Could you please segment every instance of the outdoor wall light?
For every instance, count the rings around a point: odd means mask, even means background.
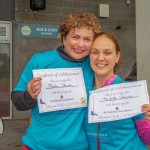
[[[46,5],[46,0],[30,0],[30,8],[34,11],[41,10],[45,9]]]
[[[126,3],[128,7],[130,4],[130,0],[127,0]]]

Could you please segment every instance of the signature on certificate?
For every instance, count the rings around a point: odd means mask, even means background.
[[[78,87],[78,85],[64,84],[65,83],[60,84],[62,85],[52,84],[51,83],[47,85],[49,86],[45,89],[49,89],[60,88],[65,88],[68,87],[66,88],[71,87]]]

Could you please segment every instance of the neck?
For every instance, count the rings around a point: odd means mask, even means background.
[[[99,76],[95,75],[95,85],[94,85],[96,89],[100,88],[104,86],[105,86],[107,80],[108,80],[114,77],[115,75],[116,74],[112,74],[112,75],[108,77],[104,76],[106,77],[102,76]]]
[[[60,46],[58,47],[57,48],[57,52],[58,52],[60,56],[69,61],[74,62],[83,62],[86,58],[86,57],[79,60],[77,60],[73,58],[69,55],[68,55],[64,49],[64,46]]]

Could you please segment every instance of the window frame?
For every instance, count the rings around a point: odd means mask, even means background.
[[[9,47],[10,49],[10,54],[9,52],[10,56],[10,64],[9,62],[10,68],[10,74],[9,72],[10,84],[9,82],[10,89],[9,94],[10,92],[11,93],[12,89],[12,21],[0,21],[0,25],[1,25],[5,26],[5,24],[8,31],[5,31],[9,33],[6,33],[6,40],[5,38],[1,38],[0,41],[0,43],[7,43],[11,46]],[[8,117],[2,117],[2,119],[12,119],[12,108],[11,95],[12,94],[10,94],[9,99],[10,106],[9,109],[10,113]]]

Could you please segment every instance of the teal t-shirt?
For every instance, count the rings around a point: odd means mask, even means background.
[[[83,108],[71,109],[51,112],[41,113],[39,113],[38,107],[37,105],[31,110],[32,116],[32,123],[27,129],[26,133],[23,137],[22,140],[23,144],[29,147],[34,150],[86,150],[88,149],[88,145],[86,136],[85,131],[83,125],[83,121],[85,113],[85,107]],[[60,56],[56,50],[52,50],[37,54],[36,54],[30,59],[26,66],[16,87],[13,91],[25,91],[27,87],[28,82],[33,78],[32,70],[35,69],[41,69],[64,68],[73,68],[82,67],[85,83],[87,91],[92,88],[91,87],[93,82],[93,73],[90,67],[89,60],[89,58],[86,58],[83,62],[77,63],[79,62],[74,62],[68,61],[64,59]]]
[[[84,122],[87,138],[88,138],[89,150],[97,150],[97,137],[99,134],[100,144],[100,150],[145,150],[147,149],[146,146],[140,138],[138,134],[138,133],[134,120],[137,120],[142,118],[145,117],[141,114],[131,118],[119,120],[117,121],[101,122],[100,125],[100,131],[98,134],[98,123],[88,123],[87,120],[88,120],[87,109]],[[124,81],[118,76],[114,82],[112,83],[115,84],[116,84]]]

